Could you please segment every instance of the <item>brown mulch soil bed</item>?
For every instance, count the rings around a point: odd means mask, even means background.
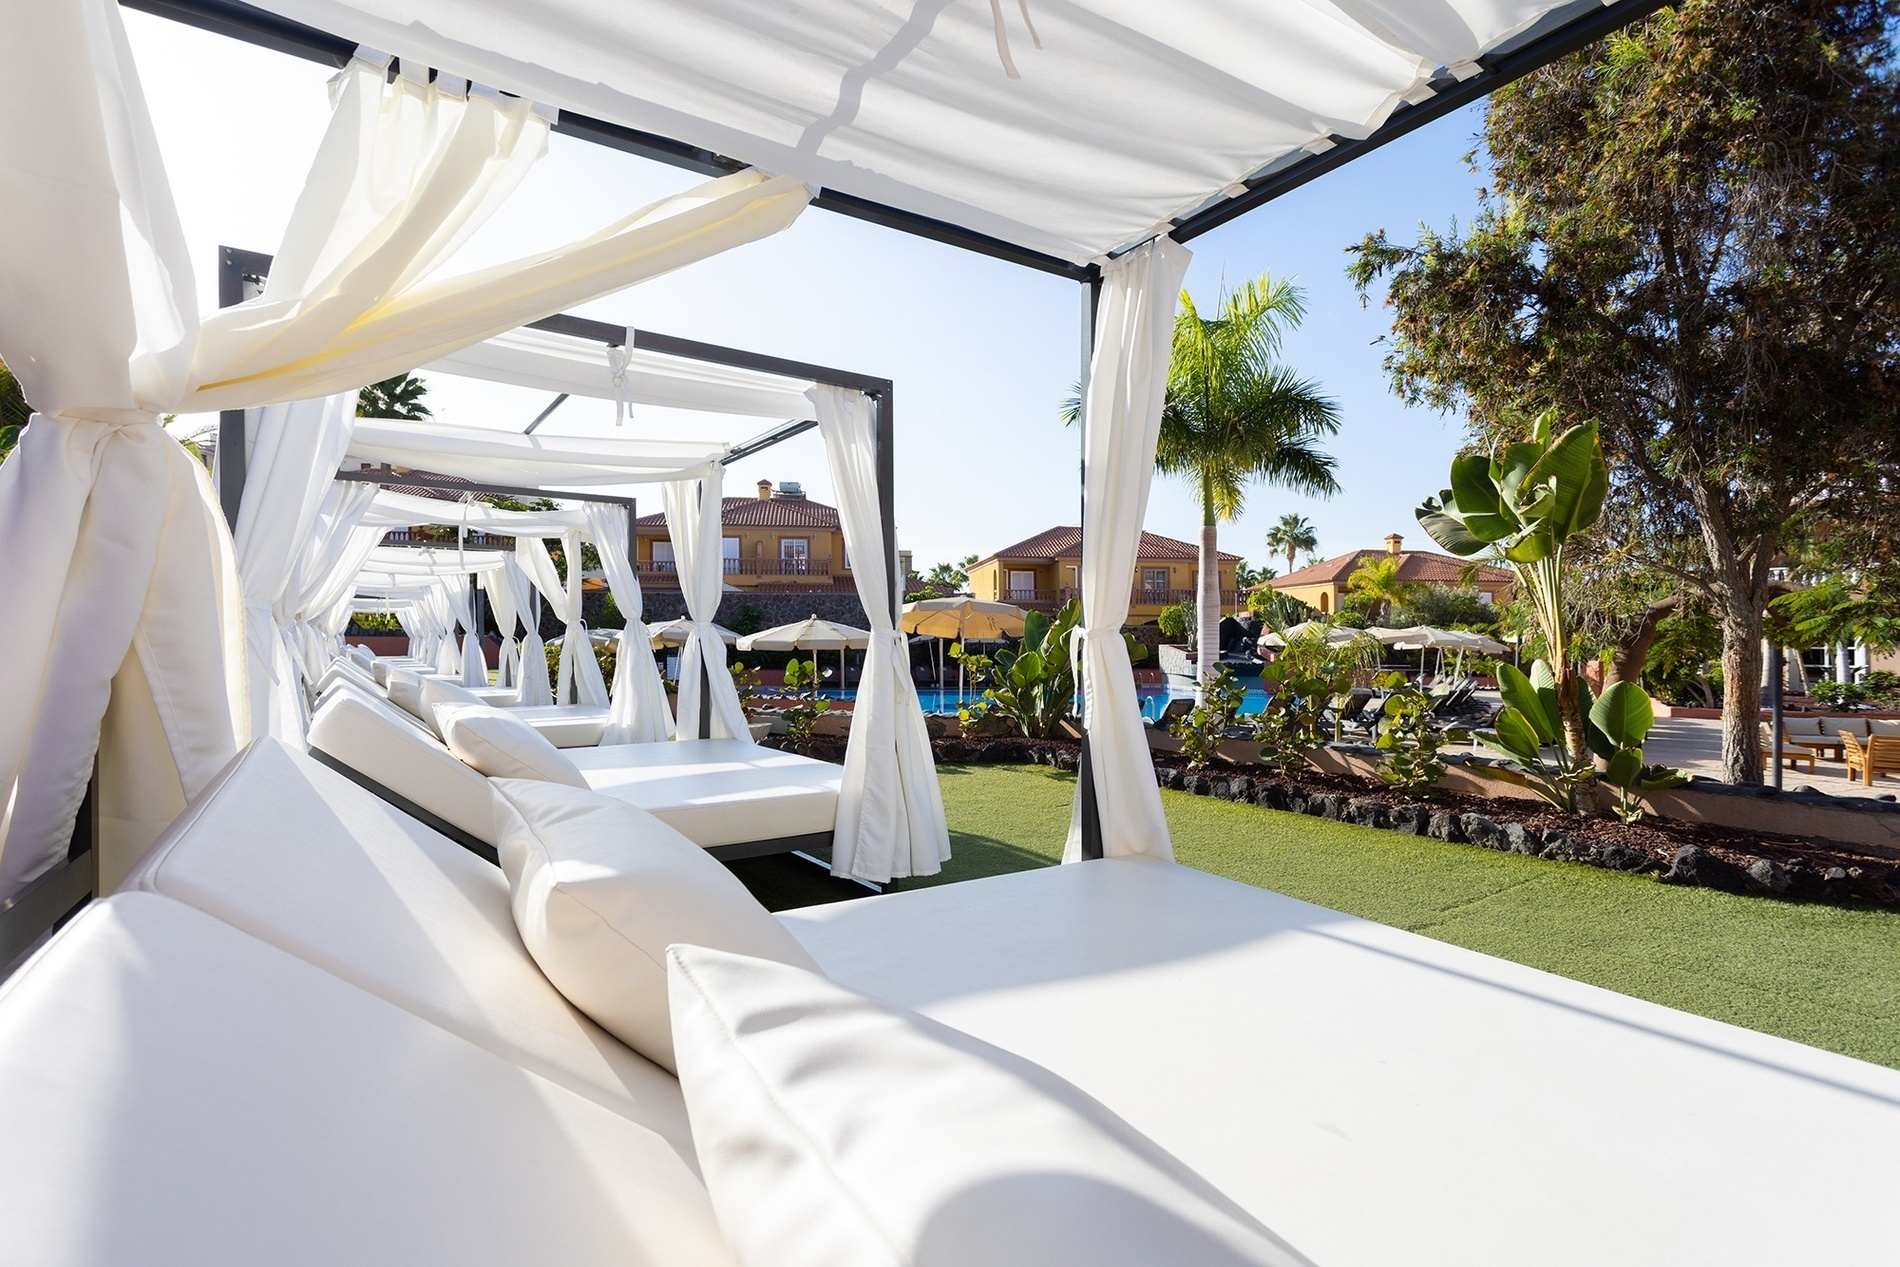
[[[1261,767],[1216,766],[1196,771],[1156,753],[1156,772],[1163,786],[1187,792],[1516,853],[1657,876],[1662,881],[1730,891],[1834,902],[1900,903],[1900,861],[1856,852],[1850,844],[1654,818],[1627,825],[1614,818],[1566,814],[1532,801],[1488,798],[1439,790],[1422,800],[1404,796],[1380,781],[1308,771],[1289,781]],[[936,757],[942,762],[1040,764],[1074,770],[1080,745],[1067,740],[978,739],[948,738],[935,740]],[[805,748],[809,755],[842,759],[842,740],[833,755],[821,740]]]

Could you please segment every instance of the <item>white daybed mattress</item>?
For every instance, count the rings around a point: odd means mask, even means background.
[[[652,812],[701,846],[716,847],[744,842],[825,833],[833,830],[842,767],[744,741],[707,739],[632,745],[610,745],[567,752],[592,789]]]
[[[595,789],[646,809],[705,848],[743,853],[743,845],[831,831],[842,770],[837,766],[739,741],[691,740],[674,742],[570,749],[567,753]],[[341,690],[323,701],[312,718],[308,736],[312,750],[378,785],[475,840],[493,846],[494,834],[487,782],[393,703]]]
[[[1892,1212],[1900,1184],[1900,1073],[1629,998],[1168,863],[1118,858],[789,912],[781,917],[833,977],[1034,1059],[1091,1092],[1325,1267],[1437,1264],[1879,1264],[1900,1258]]]

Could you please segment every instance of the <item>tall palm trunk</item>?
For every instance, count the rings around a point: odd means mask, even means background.
[[[1219,626],[1221,615],[1217,539],[1217,518],[1211,477],[1203,473],[1202,482],[1203,523],[1200,531],[1198,567],[1196,583],[1197,639],[1197,679],[1204,682],[1218,664],[1220,655]]]

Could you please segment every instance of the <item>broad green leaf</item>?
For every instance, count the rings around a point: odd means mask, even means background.
[[[1532,682],[1514,665],[1499,663],[1498,679],[1500,695],[1507,706],[1505,712],[1515,712],[1525,719],[1538,739],[1545,743],[1554,743],[1558,732],[1553,717],[1548,716]]]
[[[1503,504],[1514,509],[1529,495],[1520,491],[1543,453],[1543,446],[1535,443],[1518,442],[1508,445],[1500,462],[1497,480]]]
[[[1551,556],[1554,552],[1554,543],[1547,532],[1539,530],[1528,532],[1505,546],[1503,552],[1508,561],[1522,565],[1536,564]]]
[[[1590,421],[1568,429],[1553,441],[1527,479],[1531,484],[1547,484],[1555,496],[1542,514],[1559,540],[1591,527],[1598,517],[1607,488],[1607,468],[1602,457],[1596,424]]]
[[[1639,784],[1645,789],[1654,790],[1682,786],[1690,783],[1690,777],[1685,771],[1659,765],[1649,765],[1642,768]]]
[[[1640,749],[1624,748],[1609,759],[1603,778],[1612,785],[1626,789],[1634,788],[1640,779],[1642,766]]]
[[[1462,521],[1448,514],[1422,506],[1414,512],[1418,521],[1428,534],[1443,548],[1460,557],[1469,557],[1486,549],[1489,543],[1472,533]]]
[[[1529,767],[1539,763],[1539,736],[1522,712],[1508,705],[1500,711],[1495,724],[1497,740],[1494,746],[1521,764]]]
[[[1452,462],[1450,474],[1452,498],[1461,516],[1484,515],[1498,515],[1503,508],[1498,487],[1491,477],[1491,462],[1484,455],[1468,454],[1455,457]]]
[[[1632,682],[1620,681],[1610,685],[1590,710],[1590,719],[1620,749],[1638,749],[1654,722],[1653,706],[1646,692]]]

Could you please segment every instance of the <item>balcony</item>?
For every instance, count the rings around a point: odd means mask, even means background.
[[[1053,610],[1079,594],[1074,588],[1057,589],[1005,590],[1000,600],[1030,610]],[[1155,608],[1177,604],[1193,605],[1196,601],[1196,591],[1137,586],[1131,590],[1130,609]],[[1234,608],[1242,598],[1237,590],[1223,590],[1220,599],[1223,608]]]
[[[727,557],[723,559],[724,576],[779,580],[795,580],[812,579],[827,581],[832,577],[832,560],[828,558],[741,558]],[[636,566],[642,583],[677,587],[676,563],[672,560],[639,560]]]

